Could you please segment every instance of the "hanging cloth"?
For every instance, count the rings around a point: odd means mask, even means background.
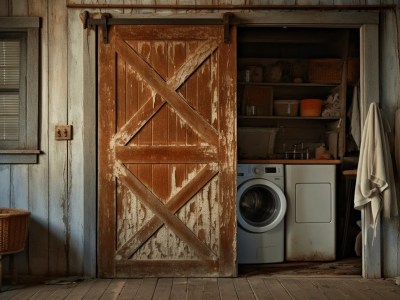
[[[365,205],[372,215],[373,227],[375,227],[378,216],[383,208],[383,217],[389,218],[398,215],[396,192],[393,170],[393,163],[391,156],[388,139],[387,130],[383,125],[381,113],[376,103],[371,103],[368,112],[365,122],[361,138],[360,153],[358,167],[355,190],[354,207],[359,210]]]
[[[360,147],[361,139],[361,124],[359,96],[359,86],[357,83],[354,87],[353,91],[352,102],[351,107],[349,111],[350,125],[350,132],[359,150]]]

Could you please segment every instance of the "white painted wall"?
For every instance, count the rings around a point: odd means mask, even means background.
[[[78,9],[67,9],[67,3],[136,3],[136,0],[108,0],[101,1],[81,0],[0,0],[0,16],[40,16],[42,20],[41,36],[40,119],[40,149],[42,153],[39,158],[39,163],[31,165],[0,165],[0,206],[30,209],[32,213],[29,241],[26,251],[18,255],[18,272],[40,275],[79,275],[83,274],[95,276],[96,234],[96,225],[93,221],[96,214],[96,178],[86,174],[95,174],[96,138],[95,81],[95,32],[83,30]],[[400,11],[398,7],[397,11],[386,10],[382,12],[380,31],[381,40],[380,63],[381,68],[380,95],[382,107],[393,125],[394,109],[400,106],[399,42],[400,20]],[[392,277],[400,275],[400,239],[397,233],[398,221],[385,221],[383,225],[384,231],[384,276]],[[281,0],[280,4],[294,5],[373,4],[397,4],[398,0]],[[164,0],[160,1],[142,0],[141,4],[211,4],[216,2],[222,4],[278,4],[278,1],[218,0]],[[54,124],[71,124],[74,128],[74,136],[72,141],[54,141]],[[109,11],[113,13],[138,13],[139,11],[130,9]],[[159,12],[164,15],[170,13],[185,13],[185,10],[170,10]],[[152,13],[155,11],[147,9],[139,13]]]

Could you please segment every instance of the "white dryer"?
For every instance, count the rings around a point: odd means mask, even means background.
[[[245,264],[268,263],[282,262],[284,259],[284,243],[285,237],[284,218],[286,211],[287,204],[284,192],[284,167],[280,164],[238,164],[237,185],[237,217],[238,221],[237,238],[237,248],[238,264]]]
[[[336,186],[335,182],[336,174],[336,165],[286,165],[285,169],[286,181],[286,194],[288,202],[288,209],[286,217],[286,261],[327,261],[336,259]]]

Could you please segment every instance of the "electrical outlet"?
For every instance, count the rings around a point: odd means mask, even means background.
[[[72,140],[72,125],[55,125],[55,140]]]

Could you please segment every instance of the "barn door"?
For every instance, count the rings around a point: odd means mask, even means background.
[[[165,25],[149,26],[125,25],[111,27],[109,34],[109,44],[103,44],[99,37],[99,94],[98,131],[99,135],[98,248],[98,268],[100,277],[175,276],[236,276],[236,92],[235,33],[232,29],[230,43],[224,43],[223,27],[218,25],[177,26]]]

